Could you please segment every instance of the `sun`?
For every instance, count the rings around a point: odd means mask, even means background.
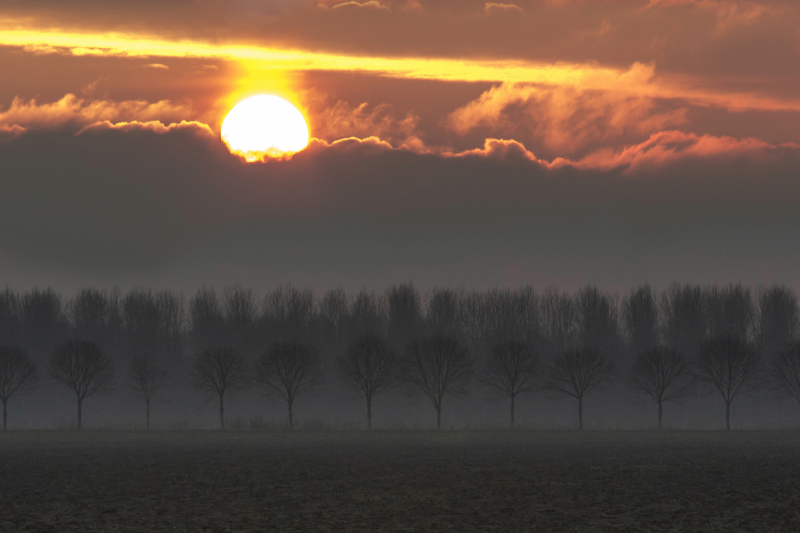
[[[300,111],[286,100],[273,95],[255,95],[236,104],[226,116],[221,127],[221,138],[228,146],[232,153],[242,156],[247,162],[262,161],[267,157],[284,158],[305,148],[309,141],[309,132],[305,119]]]

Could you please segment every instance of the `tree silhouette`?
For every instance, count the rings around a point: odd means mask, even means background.
[[[631,371],[631,381],[635,389],[642,393],[649,395],[656,403],[658,408],[658,430],[662,429],[663,404],[684,395],[690,390],[692,383],[691,367],[688,360],[675,350],[667,347],[657,346],[638,354]]]
[[[225,426],[224,417],[224,399],[225,393],[246,388],[249,383],[249,366],[245,358],[234,349],[229,347],[204,350],[194,357],[191,383],[196,389],[208,392],[212,395],[217,395],[219,399],[220,429],[224,430]]]
[[[339,376],[347,384],[360,390],[367,402],[367,415],[368,429],[372,429],[372,401],[374,396],[394,386],[398,376],[399,360],[383,339],[376,335],[367,333],[361,336],[350,344],[345,351],[337,360],[336,365]]]
[[[701,346],[707,339],[708,321],[708,314],[706,310],[706,299],[701,287],[688,285],[681,286],[674,282],[661,296],[662,337],[666,345],[691,359],[695,358],[698,354]]]
[[[515,428],[515,399],[518,394],[533,391],[541,372],[541,367],[537,353],[526,343],[517,341],[507,341],[494,346],[490,356],[479,379],[480,382],[495,389],[505,396],[510,397],[510,428]]]
[[[112,389],[115,382],[115,375],[112,363],[99,346],[92,342],[79,339],[73,339],[58,345],[50,358],[49,372],[52,379],[61,383],[76,394],[78,413],[78,429],[82,429],[82,403],[88,397],[96,393],[106,392]]]
[[[578,407],[579,429],[583,430],[583,399],[588,393],[602,385],[612,377],[615,367],[605,354],[596,348],[580,347],[565,351],[555,357],[551,366],[549,378],[544,387],[558,394],[573,397],[578,401]]]
[[[146,408],[146,428],[150,430],[150,412],[151,404],[159,390],[163,388],[170,376],[169,372],[157,364],[153,356],[149,354],[145,354],[134,357],[129,372],[129,386],[144,400]]]
[[[440,335],[435,335],[413,343],[409,348],[405,364],[406,379],[411,389],[422,393],[430,399],[437,412],[437,431],[441,426],[441,411],[443,397],[449,393],[463,392],[473,373],[473,364],[469,356],[468,350],[459,341],[452,337]]]
[[[17,347],[0,346],[0,399],[3,405],[3,430],[7,430],[7,404],[10,398],[16,393],[20,393],[34,388],[39,378],[37,366],[25,350]]]
[[[800,330],[800,310],[795,293],[792,289],[777,285],[773,285],[759,293],[755,337],[760,354],[768,360],[772,360],[786,351],[790,344],[796,339]]]
[[[293,428],[293,405],[298,393],[315,388],[321,382],[321,362],[317,351],[312,346],[295,341],[274,343],[261,355],[256,366],[256,381],[266,389],[277,392],[287,401],[290,430]]]
[[[772,384],[777,391],[781,394],[790,396],[800,403],[800,342],[793,342],[786,349],[774,357],[771,362],[771,372]]]
[[[638,355],[650,350],[658,345],[658,308],[651,287],[646,284],[631,291],[629,295],[624,300],[622,306],[622,312],[630,349],[633,354]]]
[[[752,345],[737,337],[728,335],[713,338],[702,345],[696,366],[698,379],[713,386],[721,395],[726,407],[726,429],[730,431],[730,407],[733,400],[743,389],[755,387],[761,362],[760,358]]]

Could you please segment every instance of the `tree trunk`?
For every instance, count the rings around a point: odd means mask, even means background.
[[[514,417],[515,411],[515,395],[511,394],[510,416],[510,428],[513,430],[515,427],[515,421]]]
[[[367,397],[367,413],[368,429],[370,430],[372,429],[371,410],[371,397]]]
[[[440,404],[436,406],[437,414],[437,423],[436,427],[437,431],[440,430],[441,424],[441,404]]]
[[[82,399],[78,398],[78,419],[77,428],[78,430],[82,429]]]
[[[582,397],[578,397],[578,404],[579,424],[579,430],[583,430],[582,413]]]
[[[288,404],[289,425],[289,430],[293,429],[293,408],[291,400]]]
[[[150,403],[148,400],[146,403],[146,429],[150,430]]]
[[[726,430],[730,430],[730,401],[726,402]]]
[[[7,401],[3,401],[3,431],[7,430]]]
[[[658,402],[658,430],[662,430],[662,402]]]
[[[225,429],[224,418],[224,393],[220,395],[220,411],[219,409],[220,417],[220,429],[223,430]]]

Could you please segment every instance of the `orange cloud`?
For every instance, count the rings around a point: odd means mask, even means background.
[[[371,9],[380,10],[388,12],[391,12],[390,8],[375,0],[372,0],[362,3],[355,1],[344,2],[335,4],[330,8],[323,4],[319,4],[318,7],[324,9],[329,9],[333,10],[340,9]]]
[[[464,151],[452,154],[445,154],[443,155],[454,157],[461,157],[478,156],[499,159],[504,159],[512,157],[516,157],[526,159],[532,162],[543,163],[533,153],[526,149],[522,143],[514,140],[509,140],[489,138],[485,140],[483,148]]]
[[[484,5],[484,12],[486,15],[507,14],[512,14],[525,15],[525,11],[520,7],[514,4],[509,4],[489,2]]]
[[[26,132],[27,130],[21,126],[15,125],[0,124],[0,140],[7,140],[13,138]]]
[[[176,131],[187,131],[195,134],[201,137],[209,137],[217,140],[218,137],[207,124],[196,121],[183,121],[166,125],[159,121],[140,122],[138,121],[113,123],[107,120],[89,125],[80,130],[79,134],[106,130],[130,132],[135,131],[147,131],[159,134],[164,134]]]
[[[186,119],[194,118],[195,113],[190,104],[177,104],[166,100],[152,103],[141,100],[134,100],[117,102],[109,100],[91,100],[80,98],[73,94],[67,94],[58,101],[47,104],[40,104],[34,99],[26,101],[16,97],[8,109],[0,111],[0,125],[15,126],[38,129],[60,127],[67,124],[86,125],[103,121],[115,122],[134,121],[149,121],[158,120],[166,122],[179,122]]]
[[[643,170],[648,170],[686,159],[703,159],[744,157],[763,159],[782,149],[800,150],[800,145],[793,144],[773,145],[757,139],[750,138],[740,139],[724,136],[700,135],[678,131],[665,131],[653,135],[645,142],[617,151],[606,149],[600,150],[578,161],[571,161],[559,158],[551,162],[551,167],[571,166],[583,169],[610,169],[624,167],[629,172]]]
[[[355,107],[343,101],[338,101],[332,106],[322,99],[311,97],[306,103],[313,136],[319,139],[330,141],[346,138],[361,138],[376,137],[395,146],[407,145],[419,149],[424,148],[417,129],[418,119],[417,115],[409,114],[402,118],[395,117],[392,113],[392,106],[385,104],[370,106],[365,102]]]
[[[504,83],[485,92],[477,99],[451,113],[447,119],[448,126],[455,132],[462,135],[479,128],[488,129],[490,134],[523,135],[540,143],[557,153],[573,154],[595,143],[617,143],[633,136],[645,135],[686,123],[685,109],[664,109],[659,107],[653,97],[632,95],[628,91],[583,89],[579,87],[551,87],[539,85]]]
[[[143,66],[146,68],[158,69],[165,70],[169,70],[169,66],[159,63],[150,63],[152,64],[147,64]]]
[[[727,0],[651,0],[644,9],[651,9],[657,7],[690,6],[709,11],[715,13],[717,21],[713,33],[718,36],[735,27],[752,24],[767,11],[768,7],[762,4],[748,1],[738,2]]]

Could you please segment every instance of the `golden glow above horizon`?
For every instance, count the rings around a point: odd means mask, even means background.
[[[548,63],[520,60],[419,57],[381,57],[349,55],[243,44],[217,44],[196,40],[176,40],[119,32],[83,32],[26,28],[24,24],[5,19],[0,21],[0,45],[24,47],[29,52],[140,58],[201,58],[234,61],[245,70],[245,76],[260,77],[265,73],[317,70],[358,72],[389,77],[464,82],[488,82],[525,83],[573,87],[596,90],[609,90],[638,97],[673,98],[683,99],[697,104],[722,107],[732,111],[752,109],[774,111],[800,111],[800,98],[776,98],[757,93],[743,93],[708,90],[698,81],[678,76],[656,76],[653,65],[635,63],[628,70],[589,63]]]
[[[222,140],[228,145],[231,152],[241,156],[248,162],[263,160],[268,157],[285,157],[306,148],[309,141],[309,132],[305,119],[298,109],[286,100],[273,95],[256,95],[239,102],[227,115],[222,123],[221,132]]]

